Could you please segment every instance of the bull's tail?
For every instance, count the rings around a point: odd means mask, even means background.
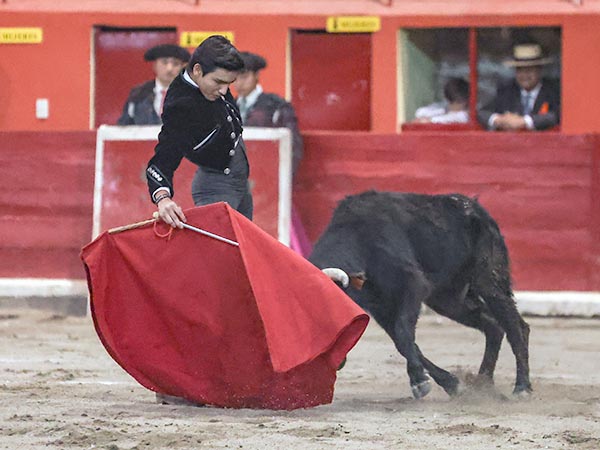
[[[483,206],[475,199],[470,199],[469,205],[465,208],[465,212],[469,218],[472,231],[475,265],[475,271],[472,286],[476,288],[481,296],[493,294],[493,296],[507,297],[513,300],[512,284],[510,272],[510,260],[507,246],[497,223]]]
[[[472,294],[483,300],[495,320],[505,332],[516,359],[517,373],[515,384],[514,393],[521,395],[531,393],[531,384],[529,378],[529,327],[519,313],[513,295],[510,271],[509,254],[503,237],[496,222],[489,214],[477,201],[473,199],[471,218],[473,224],[477,229],[474,245],[475,257],[475,272],[471,284]],[[499,345],[493,351],[497,356]]]

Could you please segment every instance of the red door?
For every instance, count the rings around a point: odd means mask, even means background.
[[[145,61],[143,57],[146,50],[153,46],[164,43],[177,43],[177,33],[175,28],[139,29],[127,29],[101,26],[95,28],[95,128],[102,124],[108,124],[115,125],[120,115],[131,88],[136,85],[154,78],[151,63]]]
[[[323,31],[297,31],[292,32],[292,103],[296,109],[300,130],[370,130],[371,124],[370,99],[371,69],[371,34],[359,34],[327,33]]]

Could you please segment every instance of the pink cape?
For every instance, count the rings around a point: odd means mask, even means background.
[[[218,203],[185,211],[189,224],[240,243],[237,247],[186,229],[174,229],[169,239],[157,236],[170,230],[164,223],[149,223],[133,229],[116,233],[105,232],[83,249],[81,256],[87,271],[92,313],[96,330],[104,346],[116,362],[147,389],[201,403],[239,408],[295,409],[332,402],[337,367],[365,330],[369,317],[324,274],[301,256],[283,245],[224,203]]]

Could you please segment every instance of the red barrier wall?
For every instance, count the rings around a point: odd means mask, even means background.
[[[598,194],[600,176],[599,163],[599,137],[590,135],[567,136],[556,133],[517,134],[474,132],[434,133],[405,133],[401,135],[379,135],[356,133],[315,133],[305,133],[307,151],[294,187],[294,201],[299,208],[310,238],[314,241],[324,229],[337,202],[347,195],[370,189],[430,193],[458,192],[477,197],[497,220],[506,238],[511,256],[516,289],[523,290],[600,290],[599,272],[600,268]]]
[[[315,132],[305,134],[305,157],[295,180],[294,199],[312,241],[324,230],[337,202],[347,195],[369,189],[408,191],[431,193],[458,192],[477,196],[497,220],[507,241],[513,264],[515,287],[521,290],[600,290],[600,214],[597,200],[600,196],[600,136],[547,133],[514,134],[477,132],[384,134]],[[80,248],[91,238],[95,132],[0,132],[0,178],[8,188],[0,191],[0,277],[30,277],[83,278],[84,274],[78,256]]]
[[[102,192],[102,204],[99,225],[99,232],[115,227],[137,222],[151,217],[156,208],[150,201],[145,172],[148,161],[154,151],[155,141],[106,141],[104,147],[104,180]],[[246,140],[247,155],[251,167],[250,182],[253,194],[254,210],[253,221],[273,237],[278,238],[278,194],[279,182],[278,171],[279,167],[278,146],[277,141],[254,141]],[[184,159],[174,175],[175,199],[182,208],[186,209],[194,206],[191,194],[191,185],[197,166]]]
[[[81,248],[91,237],[94,172],[95,132],[0,132],[0,177],[3,187],[0,191],[0,277],[85,278],[85,274],[78,256]]]

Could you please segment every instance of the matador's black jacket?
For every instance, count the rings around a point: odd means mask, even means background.
[[[163,124],[159,134],[154,156],[150,159],[146,172],[150,196],[160,187],[167,187],[173,196],[173,175],[184,156],[197,165],[223,171],[224,175],[230,175],[229,165],[235,146],[241,138],[242,128],[239,111],[229,90],[225,96],[214,101],[207,100],[199,89],[184,79],[183,72],[170,84],[164,103],[162,118]]]

